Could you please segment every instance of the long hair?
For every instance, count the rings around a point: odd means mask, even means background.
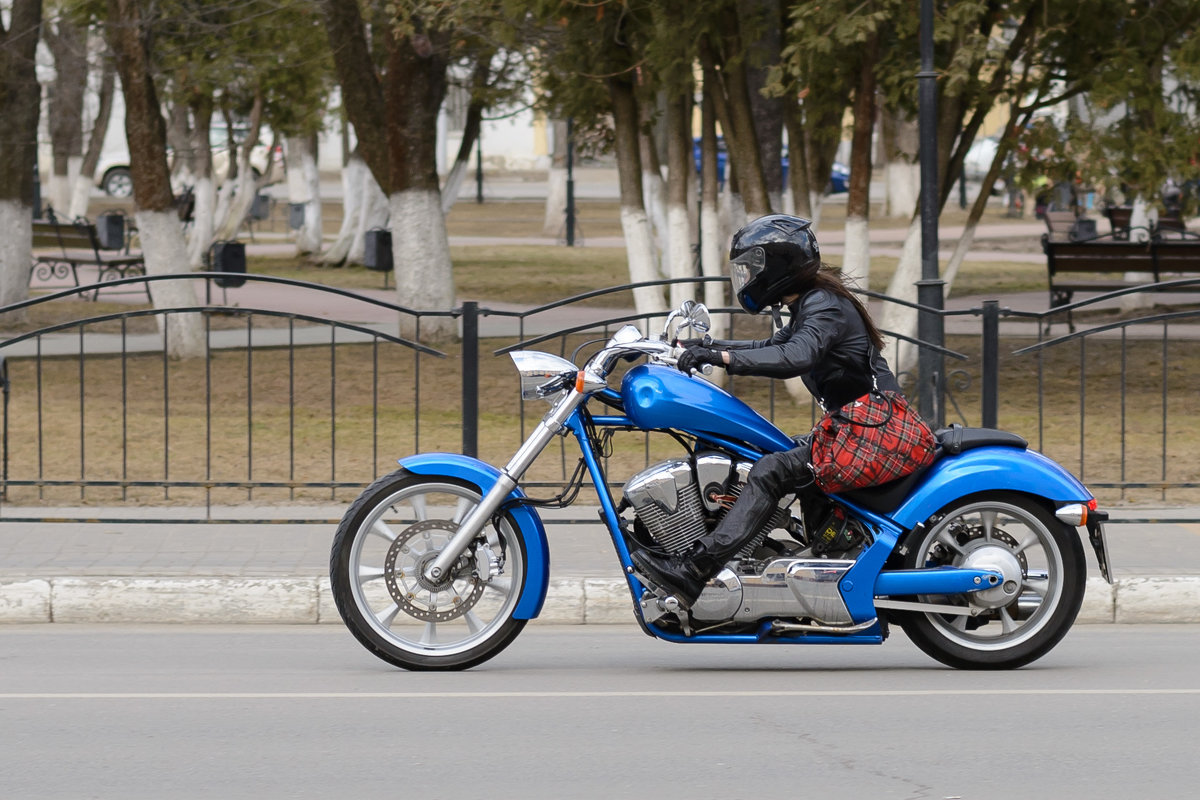
[[[870,339],[877,350],[882,351],[884,347],[883,337],[870,315],[865,305],[853,291],[849,288],[841,270],[823,263],[814,277],[812,287],[825,289],[838,296],[848,299],[854,306],[861,317]]]

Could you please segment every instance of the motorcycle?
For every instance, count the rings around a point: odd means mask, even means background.
[[[585,470],[597,489],[601,513],[630,590],[633,616],[648,635],[671,642],[769,644],[881,644],[896,623],[922,651],[956,668],[1016,668],[1047,654],[1070,629],[1083,601],[1086,565],[1078,527],[1084,527],[1105,579],[1110,581],[1104,526],[1107,515],[1077,478],[1012,432],[955,426],[938,432],[938,456],[932,465],[888,484],[829,496],[816,504],[784,496],[771,520],[708,584],[689,609],[638,575],[629,554],[638,547],[679,553],[713,527],[737,497],[754,462],[764,454],[795,447],[794,441],[749,406],[696,374],[686,375],[674,368],[680,350],[670,343],[686,327],[703,334],[708,330],[708,310],[691,300],[670,314],[661,336],[649,337],[627,324],[580,367],[560,356],[534,351],[511,351],[525,399],[546,399],[552,406],[504,468],[453,453],[423,453],[399,460],[400,468],[372,483],[348,509],[337,530],[331,554],[332,594],[347,628],[371,653],[396,666],[413,670],[470,669],[500,653],[540,611],[550,582],[546,532],[533,500],[519,487],[522,476],[551,440],[570,434],[579,445],[582,460],[559,505],[575,499]],[[651,465],[625,482],[619,503],[609,490],[600,455],[616,430],[666,432],[682,445],[682,456]],[[623,361],[644,361],[623,371],[618,390],[608,384]]]

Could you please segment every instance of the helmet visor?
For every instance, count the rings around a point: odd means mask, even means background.
[[[760,246],[754,246],[729,262],[729,271],[734,294],[748,310],[756,313],[761,310],[761,305],[751,296],[756,293],[746,291],[747,287],[754,283],[766,266],[766,250]]]

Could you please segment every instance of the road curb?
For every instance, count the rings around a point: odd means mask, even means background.
[[[0,624],[61,623],[311,624],[340,622],[327,577],[71,577],[56,578],[0,579]],[[1124,577],[1111,586],[1099,578],[1089,578],[1078,622],[1091,624],[1200,623],[1200,576]],[[631,601],[623,580],[588,577],[552,578],[539,622],[550,624],[625,624],[631,620]]]

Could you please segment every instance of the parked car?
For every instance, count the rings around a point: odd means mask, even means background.
[[[839,162],[834,162],[831,172],[830,179],[825,188],[825,194],[835,194],[847,192],[850,173],[849,168]],[[724,184],[727,159],[727,149],[722,137],[718,137],[717,144],[717,169],[719,186]],[[701,157],[700,138],[695,138],[693,152],[697,173],[701,168]],[[789,162],[788,155],[785,153],[780,155],[783,174],[783,181],[787,181]]]
[[[95,184],[109,196],[123,198],[131,196],[133,189],[128,151],[124,149],[102,155],[97,167]],[[210,145],[212,149],[213,173],[219,182],[228,172],[231,149],[226,129],[222,126],[214,126],[210,132]],[[278,148],[272,154],[270,144],[264,144],[260,142],[251,152],[251,166],[257,176],[264,173],[273,158],[278,164],[282,159],[282,151]],[[235,143],[240,142],[247,132],[243,129],[235,129]]]

